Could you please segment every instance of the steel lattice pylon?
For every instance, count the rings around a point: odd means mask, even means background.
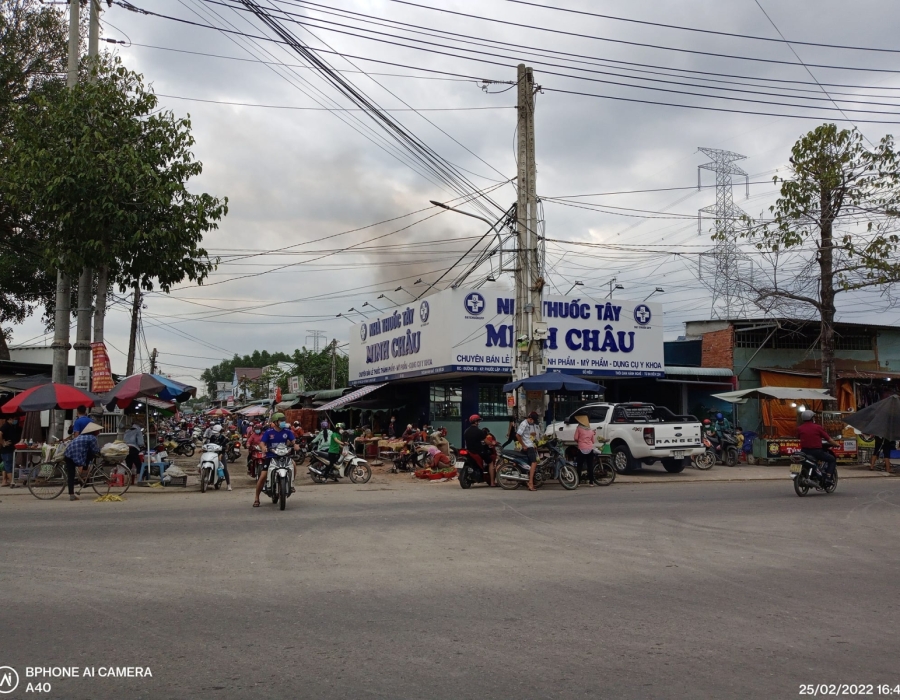
[[[746,177],[749,195],[749,175],[733,163],[747,156],[728,151],[701,147],[699,150],[710,158],[711,162],[698,166],[698,190],[700,186],[700,169],[716,172],[716,204],[698,210],[698,234],[702,231],[703,214],[709,214],[715,217],[715,230],[718,235],[713,252],[700,255],[699,270],[700,280],[712,291],[713,297],[711,308],[711,317],[724,319],[746,316],[744,297],[739,291],[741,276],[753,272],[749,260],[739,249],[736,242],[736,223],[745,213],[733,203],[733,175]]]

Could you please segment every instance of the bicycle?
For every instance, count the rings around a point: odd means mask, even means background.
[[[80,469],[76,471],[75,492],[79,495],[85,486],[90,485],[99,496],[114,495],[121,496],[130,488],[134,475],[133,471],[122,462],[109,462],[96,459],[89,470],[87,478],[82,478]],[[68,482],[65,463],[46,462],[32,468],[27,481],[27,486],[32,495],[41,500],[53,500],[66,491]]]

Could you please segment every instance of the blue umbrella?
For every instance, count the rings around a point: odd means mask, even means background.
[[[521,387],[528,391],[545,391],[584,392],[601,393],[605,391],[605,387],[581,378],[557,372],[550,372],[535,376],[503,385],[503,392],[511,392]]]
[[[155,374],[149,375],[166,387],[155,395],[159,398],[166,401],[182,401],[192,396],[196,395],[196,388],[173,380],[167,377]]]

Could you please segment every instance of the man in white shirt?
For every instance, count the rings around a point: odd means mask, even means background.
[[[539,416],[536,412],[532,412],[522,421],[517,430],[517,436],[525,449],[530,466],[528,488],[531,491],[535,491],[534,481],[534,477],[538,460],[537,455],[536,443],[539,438],[540,431],[537,422]]]

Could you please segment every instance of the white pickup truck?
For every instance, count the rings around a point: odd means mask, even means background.
[[[600,403],[588,404],[571,413],[563,422],[548,425],[545,431],[545,438],[555,437],[567,445],[574,445],[574,435],[577,425],[575,415],[587,415],[591,428],[597,430],[597,444],[609,443],[612,453],[614,466],[619,473],[629,472],[640,468],[641,463],[649,465],[660,460],[667,472],[674,473],[681,472],[690,458],[703,452],[701,423],[693,416],[677,416],[667,408],[647,403],[634,402],[620,404]]]

